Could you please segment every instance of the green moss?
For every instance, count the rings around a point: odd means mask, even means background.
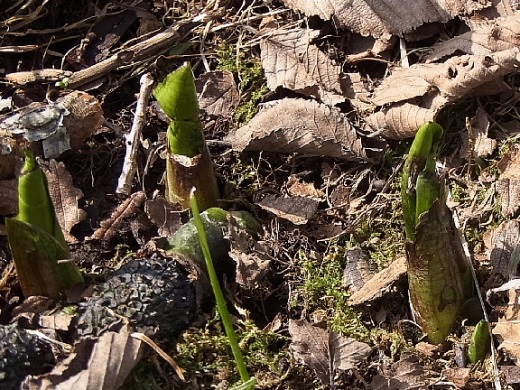
[[[257,107],[265,94],[269,91],[267,87],[263,69],[260,58],[253,55],[247,55],[242,51],[237,52],[236,47],[223,42],[217,49],[218,62],[217,69],[231,72],[236,75],[239,82],[238,87],[241,94],[241,101],[236,110],[234,119],[238,127],[248,122],[258,111]]]
[[[368,340],[369,335],[369,331],[366,326],[362,323],[359,313],[347,305],[349,294],[343,286],[343,273],[345,265],[345,257],[342,247],[335,247],[320,261],[309,259],[302,253],[300,253],[301,268],[304,275],[304,283],[302,287],[302,297],[309,311],[316,311],[323,310],[327,315],[327,319],[330,330],[341,334],[350,336],[362,341]]]
[[[218,315],[208,322],[204,328],[191,329],[183,334],[177,345],[177,353],[175,358],[180,367],[186,370],[185,375],[187,381],[186,388],[191,388],[189,384],[205,385],[209,386],[218,384],[214,381],[226,381],[231,384],[240,380],[228,341]],[[236,324],[235,326],[245,362],[251,375],[257,379],[261,387],[267,383],[280,380],[288,373],[280,371],[281,362],[291,360],[292,358],[288,348],[289,338],[273,332],[265,331],[259,328],[250,320]]]

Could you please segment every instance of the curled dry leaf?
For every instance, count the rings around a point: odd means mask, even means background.
[[[77,240],[70,233],[72,228],[78,223],[84,220],[86,216],[86,212],[78,207],[78,202],[83,196],[82,191],[74,187],[71,175],[70,174],[63,163],[51,160],[48,167],[42,166],[48,181],[49,190],[55,209],[57,218],[68,242],[76,242]]]
[[[181,207],[177,204],[173,204],[169,202],[162,196],[159,196],[153,199],[145,201],[144,206],[144,211],[152,223],[158,228],[158,232],[161,237],[168,237],[174,234],[179,228],[183,224],[182,219],[182,212]]]
[[[491,2],[484,0],[477,1],[459,0],[406,0],[402,1],[382,0],[375,1],[369,0],[352,1],[332,0],[325,1],[321,0],[283,0],[288,7],[299,10],[309,16],[316,15],[325,20],[333,20],[335,25],[339,28],[346,28],[365,36],[370,35],[376,37],[394,35],[400,35],[409,32],[426,23],[440,22],[444,23],[458,15],[470,15],[475,11],[479,10],[491,5]]]
[[[239,102],[240,94],[232,73],[227,71],[213,71],[202,74],[196,81],[196,88],[199,95],[199,108],[204,111],[209,115],[215,116],[219,116],[230,119]]]
[[[382,135],[388,138],[401,139],[413,136],[417,130],[425,121],[434,120],[442,108],[472,94],[481,94],[483,86],[496,85],[497,89],[501,89],[501,78],[509,73],[514,72],[520,61],[520,48],[514,48],[483,56],[465,55],[451,58],[443,63],[427,64],[415,64],[408,68],[395,68],[390,76],[386,78],[376,90],[371,100],[377,106],[386,108],[367,117],[366,121],[375,131],[381,131]],[[409,103],[412,99],[418,103]],[[484,92],[489,94],[489,88]]]
[[[482,158],[489,157],[494,152],[498,145],[497,141],[488,137],[489,128],[490,124],[486,112],[479,107],[474,117],[470,119],[469,124],[466,126],[470,128],[462,134],[463,144],[460,153],[461,157],[465,158],[469,158],[473,156],[477,156]]]
[[[75,345],[74,352],[66,359],[58,364],[50,373],[35,377],[29,376],[22,385],[23,389],[36,390],[65,389],[83,390],[92,389],[115,390],[121,387],[129,374],[142,357],[145,345],[141,340],[131,337],[132,331],[128,325],[124,325],[121,329],[104,333],[100,338],[86,338],[80,341]]]
[[[79,91],[73,91],[55,102],[45,103],[36,102],[8,114],[0,116],[0,125],[2,144],[14,149],[18,148],[14,140],[21,137],[31,142],[41,142],[45,158],[56,158],[69,149],[77,150],[83,147],[86,139],[100,129],[104,120],[102,107],[97,99],[85,92]],[[12,150],[4,150],[4,155]]]
[[[352,161],[367,161],[368,157],[356,132],[347,119],[339,110],[310,100],[286,98],[275,102],[269,107],[262,110],[246,125],[227,136],[227,140],[231,143],[233,148],[239,151],[266,151],[282,153],[299,153],[305,155],[317,155],[341,158]]]
[[[116,208],[109,218],[102,221],[99,228],[94,232],[90,239],[101,240],[109,240],[115,237],[119,232],[119,230],[125,219],[135,214],[146,199],[146,195],[144,191],[140,191],[133,194]]]
[[[451,55],[457,51],[467,54],[482,55],[487,55],[496,52],[511,49],[520,46],[520,23],[518,19],[518,14],[513,14],[503,18],[499,18],[492,20],[477,20],[471,24],[471,31],[462,34],[441,42],[433,46],[432,52],[425,57],[426,62],[434,62],[439,60],[446,56]]]
[[[355,368],[357,364],[363,362],[371,354],[371,348],[366,344],[351,338],[341,336],[337,334],[312,325],[307,320],[289,320],[289,332],[292,338],[290,347],[294,352],[295,356],[300,359],[307,365],[314,370],[323,384],[332,384],[336,370],[347,370]]]

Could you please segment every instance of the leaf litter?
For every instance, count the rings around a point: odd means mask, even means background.
[[[395,219],[392,188],[396,162],[392,156],[400,146],[393,141],[412,137],[423,122],[440,118],[455,105],[478,100],[478,109],[461,108],[460,118],[451,118],[458,140],[446,150],[449,175],[474,197],[470,205],[465,193],[455,202],[462,215],[469,215],[465,228],[485,241],[485,253],[476,253],[477,265],[487,269],[482,274],[496,320],[493,331],[504,363],[500,368],[509,382],[519,381],[515,341],[517,316],[515,274],[510,261],[519,238],[516,161],[518,153],[513,136],[518,129],[515,71],[518,66],[518,4],[508,1],[423,1],[408,3],[358,1],[354,2],[284,0],[284,5],[300,14],[279,7],[279,2],[241,8],[240,17],[225,9],[196,7],[178,15],[197,15],[177,27],[168,55],[201,58],[204,70],[198,68],[198,90],[207,132],[221,173],[230,172],[221,157],[263,153],[233,191],[247,193],[266,230],[265,241],[255,242],[238,229],[230,228],[231,258],[235,261],[232,282],[248,307],[263,310],[240,311],[240,316],[264,317],[291,335],[290,348],[296,357],[315,372],[322,385],[340,388],[408,389],[444,385],[471,388],[479,381],[491,384],[484,367],[455,368],[450,350],[437,361],[439,350],[426,355],[396,323],[408,317],[405,300],[398,298],[399,311],[392,306],[395,290],[401,292],[405,265],[402,256],[383,247],[386,241],[399,239],[399,234],[376,230]],[[94,35],[88,35],[63,57],[65,70],[33,69],[22,61],[18,67],[7,61],[7,81],[25,86],[18,92],[16,106],[54,106],[42,97],[34,102],[26,91],[42,82],[54,83],[71,76],[74,88],[83,85],[91,92],[62,91],[60,99],[78,103],[67,108],[74,113],[61,118],[69,133],[71,152],[49,151],[61,160],[50,165],[49,176],[61,224],[76,242],[90,235],[89,245],[147,241],[146,250],[158,250],[151,236],[170,236],[187,217],[147,189],[142,193],[138,187],[144,182],[156,187],[157,178],[140,178],[130,198],[104,198],[114,190],[109,181],[118,140],[128,124],[133,94],[119,89],[153,63],[160,64],[159,43],[146,40],[150,30],[163,28],[160,7],[147,9],[125,9],[113,15],[103,13],[93,27]],[[58,383],[79,380],[83,385],[99,388],[113,376],[125,377],[138,359],[127,330],[87,346],[79,368],[69,360],[62,361],[48,376],[25,380],[54,388]],[[233,42],[233,50],[259,56],[269,93],[263,97],[259,112],[242,128],[233,127],[234,113],[255,93],[236,88],[244,74],[213,70],[218,60],[203,45],[217,45],[212,36],[223,33]],[[318,282],[319,267],[305,279],[298,279],[298,268],[323,260],[322,269],[343,253],[336,288],[313,301],[302,301],[301,285]],[[100,178],[91,169],[91,186],[80,185],[71,154],[96,158],[89,149],[108,144],[110,157]],[[355,316],[372,327],[370,345],[349,337],[351,321],[343,317],[342,336],[332,318],[337,297],[343,297],[342,307],[358,306]],[[7,172],[2,190],[2,215],[16,214],[12,182],[16,160],[12,154],[1,169]],[[13,6],[15,18],[6,21],[13,33],[43,16],[45,2],[25,13]],[[458,172],[464,163],[473,164],[472,160],[482,162],[477,181]],[[107,349],[130,350],[128,362],[106,361]],[[291,388],[295,384],[279,376],[264,388]],[[120,46],[129,31],[148,45]],[[17,148],[18,138],[3,134],[2,151]],[[157,143],[153,115],[143,145]],[[45,313],[40,317],[46,328],[61,318]],[[285,281],[260,298],[250,291],[260,294],[276,279]],[[130,238],[122,227],[130,220],[138,227]],[[304,318],[328,318],[324,327],[313,325]],[[485,206],[490,225],[474,212]],[[1,267],[7,285],[14,279],[9,269]],[[305,258],[311,248],[327,254],[323,256]],[[229,369],[218,372],[213,378],[230,378]],[[9,43],[16,44],[16,36],[1,32]],[[200,39],[204,42],[195,55],[190,49]],[[377,331],[388,332],[389,339],[375,337]],[[114,103],[126,93],[125,107]],[[10,314],[2,302],[2,319]],[[234,150],[220,154],[229,142]],[[262,196],[260,189],[280,194]],[[285,154],[279,166],[275,153]],[[180,36],[187,40],[185,47],[177,43]],[[499,287],[505,295],[495,302]],[[20,44],[18,50],[38,50]],[[87,18],[71,28],[79,30]],[[87,75],[98,64],[99,73]],[[395,340],[406,338],[406,348]],[[476,252],[482,243],[471,242]],[[121,262],[118,254],[108,261]],[[189,385],[197,388],[188,372]],[[167,388],[192,388],[178,384]],[[245,36],[253,40],[242,46]],[[73,355],[84,348],[79,343]]]

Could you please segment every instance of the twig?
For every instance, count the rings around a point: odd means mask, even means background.
[[[116,192],[127,195],[131,194],[131,186],[136,170],[136,158],[138,150],[138,147],[146,118],[146,110],[154,81],[153,77],[148,72],[141,77],[140,82],[141,86],[135,112],[134,119],[130,133],[125,136],[126,151],[121,175],[120,175]]]

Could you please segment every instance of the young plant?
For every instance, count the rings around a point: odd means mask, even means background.
[[[442,343],[450,332],[464,303],[472,295],[472,282],[470,270],[463,248],[461,236],[455,225],[450,211],[446,204],[446,185],[436,172],[436,162],[439,145],[443,129],[436,123],[430,122],[423,125],[418,131],[405,162],[401,185],[401,194],[407,240],[405,244],[408,262],[409,293],[415,319],[427,335],[430,342],[434,344]]]
[[[226,304],[213,263],[209,245],[206,235],[203,221],[200,216],[199,208],[197,202],[196,196],[192,193],[190,197],[190,203],[195,225],[197,229],[198,236],[206,264],[209,278],[213,291],[217,305],[218,310],[223,323],[224,327],[242,382],[236,389],[246,390],[255,388],[256,382],[255,378],[250,378],[246,367],[232,322],[229,312],[228,312]]]
[[[199,118],[199,108],[193,75],[190,65],[186,64],[168,75],[165,80],[155,88],[154,94],[159,104],[171,121],[167,131],[167,150],[166,187],[165,197],[169,201],[180,204],[186,208],[190,208],[190,193],[192,187],[198,188],[197,201],[202,211],[215,205],[219,195],[218,187],[210,155],[204,139],[202,123]]]
[[[25,161],[18,184],[19,215],[15,218],[6,218],[6,225],[8,238],[21,287],[25,296],[40,295],[57,299],[68,290],[76,285],[83,283],[83,278],[77,266],[70,259],[70,253],[62,231],[56,216],[55,210],[49,192],[46,176],[37,163],[34,154],[30,151],[26,151]]]

